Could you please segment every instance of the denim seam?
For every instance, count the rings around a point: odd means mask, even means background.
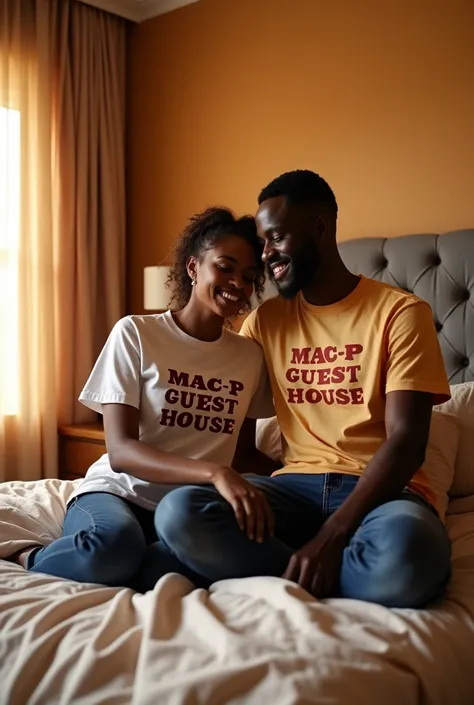
[[[322,509],[323,519],[324,522],[327,519],[329,514],[329,495],[330,491],[329,484],[329,474],[325,474],[324,478],[323,495]]]
[[[96,532],[97,527],[93,516],[90,512],[82,507],[77,503],[75,504],[76,508],[81,510],[82,512],[86,514],[90,521],[92,525],[92,530]]]
[[[87,515],[92,525],[92,530],[94,531],[96,530],[96,526],[95,522],[91,513],[83,508],[76,502],[75,507],[80,510]],[[54,557],[56,557],[67,553],[76,552],[75,546],[72,548],[68,548],[58,552],[55,552]],[[30,567],[32,568],[37,568],[44,562],[48,560],[52,556],[48,556],[43,558],[37,563]]]

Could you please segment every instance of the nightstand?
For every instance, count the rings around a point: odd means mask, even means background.
[[[84,477],[90,466],[106,452],[105,437],[102,423],[89,424],[63,426],[58,429],[59,457],[59,478],[66,480],[73,480]]]

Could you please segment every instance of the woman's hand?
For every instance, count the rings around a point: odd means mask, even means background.
[[[274,527],[274,519],[272,511],[263,492],[253,485],[231,468],[222,466],[218,466],[212,476],[212,481],[216,489],[231,506],[235,514],[240,529],[246,532],[249,539],[262,543],[265,539],[273,535]]]

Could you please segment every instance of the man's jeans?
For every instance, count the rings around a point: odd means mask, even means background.
[[[265,575],[282,576],[293,552],[315,536],[323,523],[343,502],[355,487],[358,477],[332,473],[323,475],[285,474],[270,478],[251,476],[247,478],[265,493],[275,517],[275,535],[261,544],[251,540],[239,529],[230,505],[210,486],[186,486],[174,490],[163,498],[155,513],[155,527],[162,544],[187,568],[213,581],[229,578]],[[450,573],[450,544],[444,527],[433,509],[414,493],[403,492],[400,497],[378,507],[367,515],[345,549],[337,596],[369,601],[392,607],[423,607],[441,594],[448,581]]]

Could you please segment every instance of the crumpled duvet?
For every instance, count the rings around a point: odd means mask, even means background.
[[[474,705],[474,498],[452,503],[448,525],[453,544],[453,579],[443,602],[426,611],[392,610],[362,602],[343,600],[317,601],[295,585],[280,579],[258,578],[217,582],[209,591],[195,590],[190,582],[178,575],[165,575],[152,592],[142,595],[123,589],[86,585],[23,571],[19,566],[0,559],[0,705],[106,704],[161,705],[291,705],[311,703],[331,705]],[[36,540],[45,543],[60,534],[65,505],[74,483],[49,480],[36,483],[9,483],[0,487],[0,558]]]

